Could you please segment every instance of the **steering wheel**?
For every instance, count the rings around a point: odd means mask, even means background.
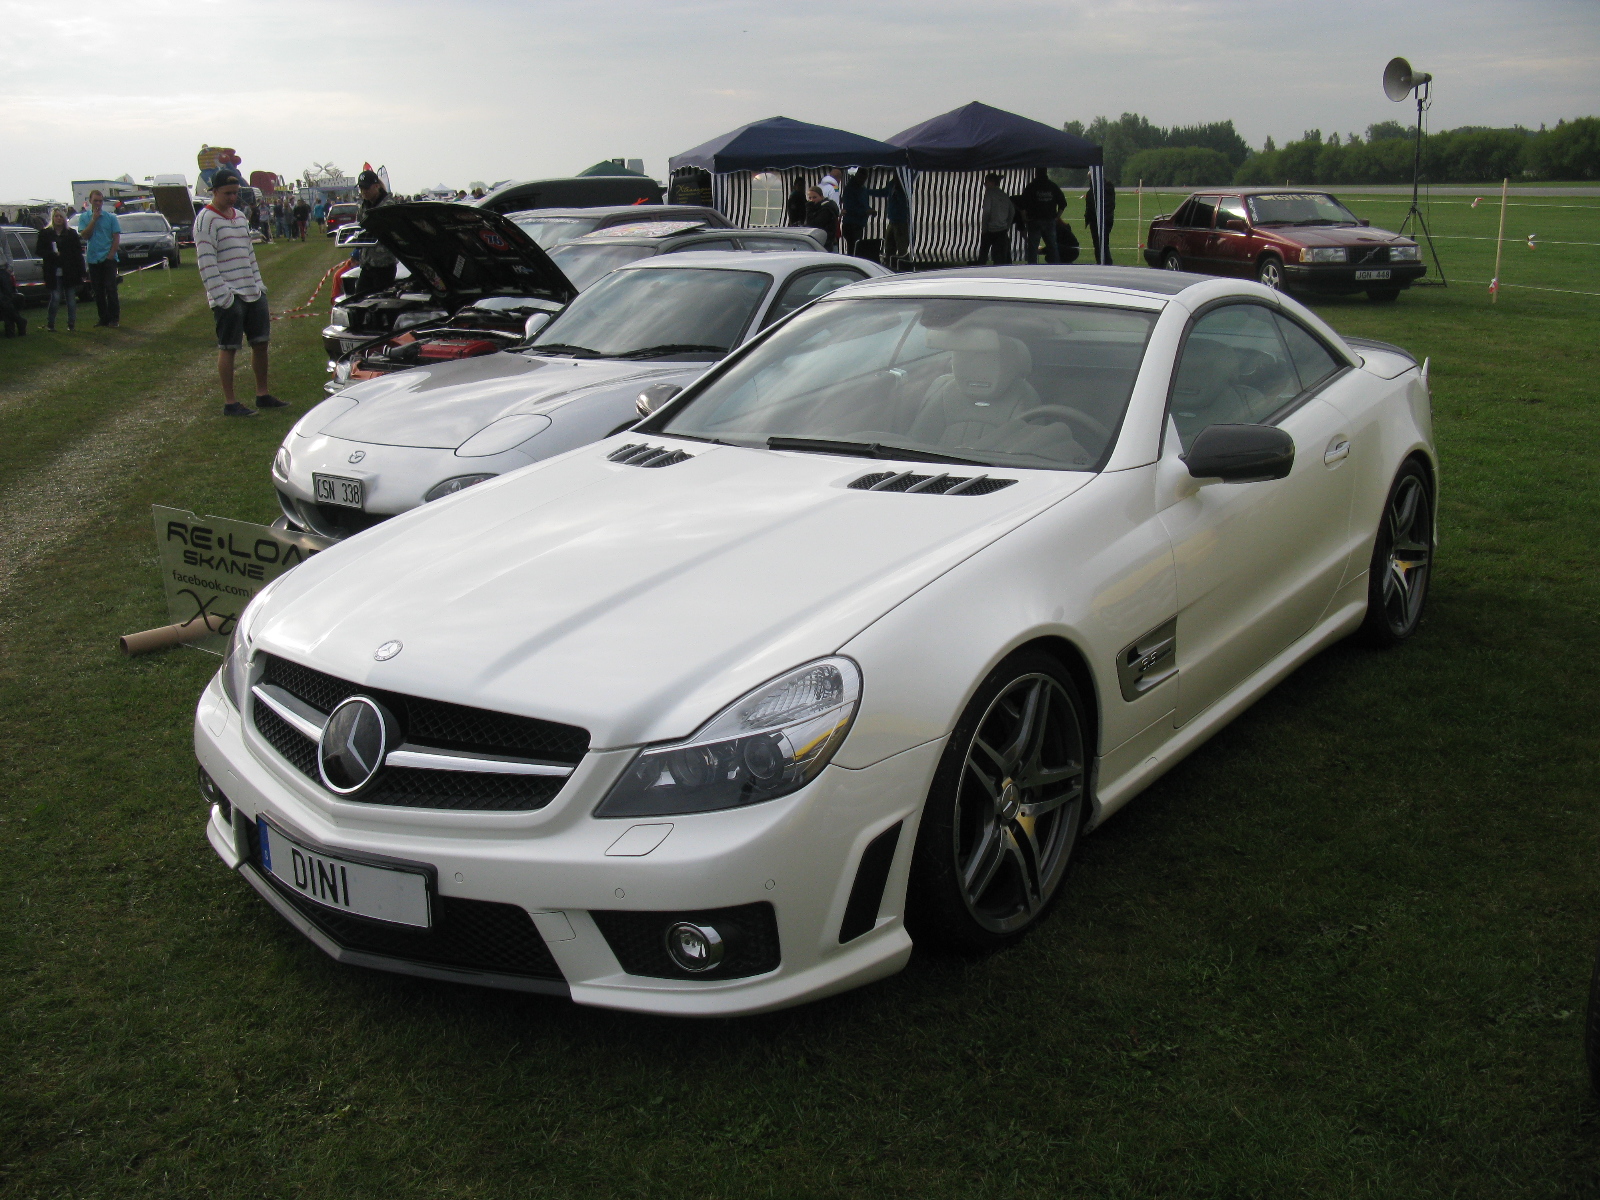
[[[1039,406],[1018,415],[1017,420],[1032,424],[1038,424],[1050,421],[1059,421],[1084,428],[1104,442],[1110,440],[1111,432],[1104,424],[1075,408],[1069,406],[1052,404]]]

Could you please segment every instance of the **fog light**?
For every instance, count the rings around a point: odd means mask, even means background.
[[[675,964],[687,972],[700,973],[713,969],[722,962],[725,950],[723,939],[715,928],[686,922],[677,922],[668,928],[666,935],[667,949]]]
[[[202,767],[198,767],[198,781],[200,793],[207,804],[217,806],[224,821],[231,824],[232,816],[231,803],[216,783]]]

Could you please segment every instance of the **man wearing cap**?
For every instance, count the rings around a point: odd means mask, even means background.
[[[393,286],[397,273],[397,258],[382,245],[371,245],[361,249],[359,293],[365,294]],[[358,185],[362,200],[360,216],[363,225],[371,211],[391,202],[392,198],[377,173],[369,169],[362,172],[358,178]]]
[[[270,322],[266,292],[253,249],[249,219],[235,207],[243,177],[229,168],[219,168],[212,177],[212,200],[198,213],[193,226],[198,271],[213,313],[219,350],[219,375],[225,403],[224,416],[254,417],[258,412],[236,400],[234,385],[236,353],[246,339],[251,344],[257,408],[287,407],[268,392],[268,350]]]

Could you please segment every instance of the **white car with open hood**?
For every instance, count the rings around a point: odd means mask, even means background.
[[[602,279],[530,338],[480,355],[419,366],[397,361],[393,372],[353,384],[307,413],[288,433],[272,464],[273,480],[286,523],[328,538],[343,538],[411,508],[600,438],[638,419],[642,392],[657,397],[683,388],[746,339],[807,303],[841,286],[889,273],[878,264],[817,251],[792,253],[682,252],[633,262]],[[385,355],[365,360],[381,370]],[[426,345],[410,340],[400,350]]]
[[[738,351],[633,429],[425,506],[322,553],[268,587],[240,618],[224,668],[201,696],[194,729],[211,844],[290,923],[334,958],[381,969],[566,996],[586,1004],[691,1016],[755,1013],[814,999],[898,971],[917,940],[986,949],[1017,939],[1048,911],[1079,838],[1320,649],[1353,632],[1392,646],[1418,628],[1430,574],[1436,475],[1426,368],[1394,346],[1343,339],[1294,300],[1252,282],[1140,269],[1012,266],[870,280],[837,291]]]

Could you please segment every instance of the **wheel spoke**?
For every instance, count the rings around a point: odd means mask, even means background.
[[[1007,825],[1005,832],[1005,848],[1017,867],[1022,888],[1023,902],[1030,916],[1042,907],[1044,901],[1039,848],[1033,837],[1032,821],[1018,821]]]
[[[962,869],[963,885],[969,902],[975,906],[992,883],[1007,854],[1006,837],[997,820],[990,819],[986,822],[978,844]]]
[[[1002,776],[1006,773],[1008,766],[1007,758],[1000,752],[995,750],[979,737],[974,737],[972,746],[983,753],[992,763],[995,768]],[[972,763],[972,757],[969,753],[968,764]]]
[[[1014,736],[1004,751],[1004,762],[1009,770],[1022,762],[1034,736],[1034,729],[1037,722],[1040,698],[1044,681],[1035,679],[1029,688],[1018,721]]]
[[[1058,794],[1039,798],[1023,804],[1019,810],[1019,816],[1035,820],[1063,806],[1076,801],[1081,795],[1081,787],[1073,786],[1061,790]]]
[[[1394,527],[1395,541],[1399,540],[1401,535],[1410,533],[1418,513],[1420,498],[1420,488],[1413,479],[1408,479],[1407,483],[1403,485],[1400,494],[1396,496],[1394,504]]]
[[[993,779],[969,756],[967,763],[967,769],[969,774],[977,779],[987,794],[991,804],[998,800],[1001,789],[1000,784]]]

